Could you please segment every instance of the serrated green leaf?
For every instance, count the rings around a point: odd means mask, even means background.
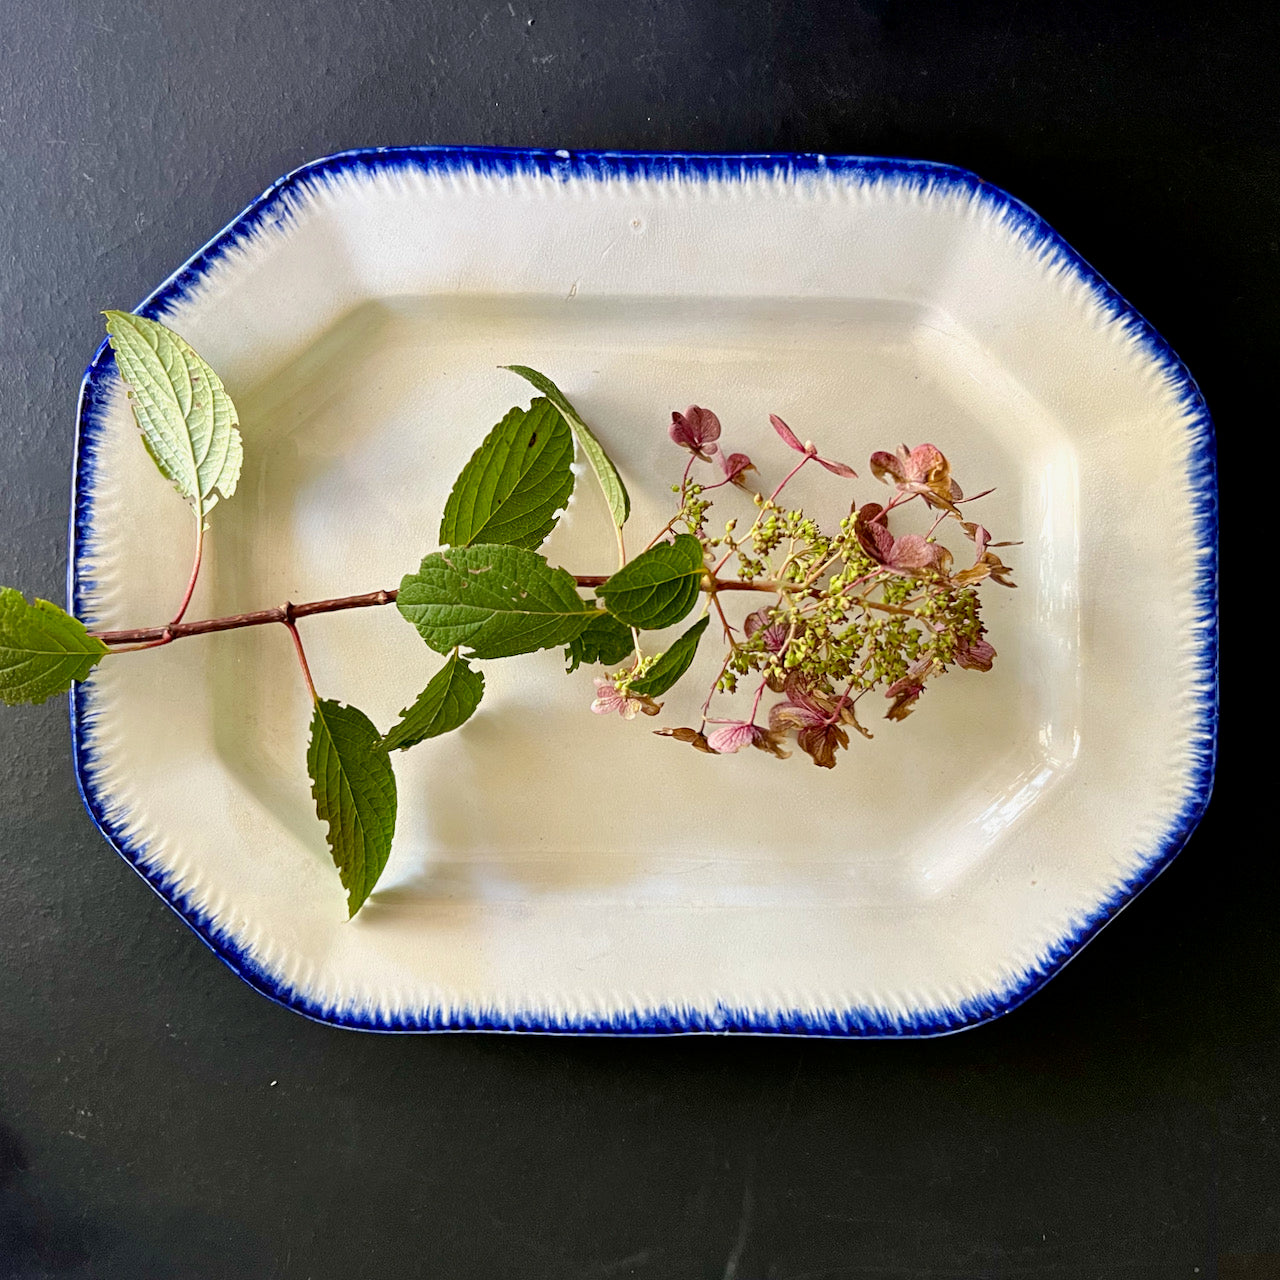
[[[709,616],[704,616],[680,636],[666,653],[662,654],[644,676],[630,682],[629,688],[633,692],[653,697],[666,693],[686,673],[694,658],[702,635],[710,621]]]
[[[374,888],[389,858],[395,824],[397,803],[396,782],[387,751],[381,746],[381,737],[370,719],[357,708],[322,699],[315,703],[307,761],[318,818],[327,825],[327,842],[348,896],[349,916],[355,915]]]
[[[549,400],[536,397],[528,410],[513,408],[491,431],[462,470],[445,505],[439,535],[441,544],[456,547],[481,542],[537,549],[554,527],[573,490],[573,438],[567,421]]]
[[[43,703],[51,696],[67,691],[73,682],[85,679],[98,661],[111,650],[102,641],[89,634],[81,622],[50,602],[40,599],[29,604],[19,590],[0,587],[0,700],[11,705],[22,703]]]
[[[633,651],[634,639],[631,629],[606,612],[592,619],[582,633],[571,642],[565,652],[565,658],[569,665],[566,670],[573,673],[581,663],[611,665],[621,661]]]
[[[598,588],[598,593],[610,612],[627,625],[648,630],[674,625],[688,614],[696,601],[705,569],[702,545],[692,534],[680,534],[670,543],[660,543],[630,561]]]
[[[484,691],[484,676],[472,668],[455,651],[440,671],[435,674],[413,704],[401,712],[401,719],[381,741],[385,750],[405,750],[425,740],[454,730],[467,721],[479,705]]]
[[[444,654],[459,646],[469,646],[468,657],[486,659],[504,657],[570,643],[599,614],[578,595],[573,577],[561,568],[554,568],[537,552],[509,546],[479,544],[428,554],[417,572],[402,579],[396,607],[432,648]]]
[[[630,514],[629,495],[616,468],[600,443],[565,396],[548,377],[529,367],[520,365],[503,366],[524,378],[545,395],[563,416],[575,435],[596,476],[609,508],[615,526],[621,530]]]
[[[177,334],[157,322],[119,311],[106,311],[106,328],[121,376],[131,390],[130,402],[145,445],[160,471],[192,505],[201,521],[221,497],[228,498],[236,491],[243,455],[236,410],[217,373]]]

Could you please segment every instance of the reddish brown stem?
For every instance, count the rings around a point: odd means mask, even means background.
[[[389,604],[395,602],[397,591],[392,589],[263,610],[167,626],[100,632],[97,637],[110,646],[129,645],[164,639],[166,635],[175,640],[190,636],[274,623],[285,624],[290,620],[324,613]]]
[[[274,608],[210,619],[153,627],[97,632],[97,637],[111,647],[141,645],[161,641],[165,643],[187,637],[267,624],[286,624],[291,620],[326,613],[390,604],[395,602],[398,593],[395,588],[361,594]],[[716,591],[753,590],[776,591],[776,584],[717,581]],[[612,575],[578,575],[575,580],[579,587],[599,587]]]
[[[188,607],[195,589],[201,567],[204,535],[204,526],[203,517],[198,511],[196,515],[197,527],[193,564],[186,589],[180,605],[171,622],[173,624],[181,623]]]
[[[314,703],[319,700],[299,632],[293,620],[295,609],[291,604],[287,604],[283,607],[285,615],[282,623],[289,631],[293,640],[297,656],[311,697]]]

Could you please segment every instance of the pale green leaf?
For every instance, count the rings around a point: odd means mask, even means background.
[[[568,502],[574,486],[572,432],[563,417],[547,399],[536,398],[528,410],[514,408],[491,431],[462,470],[445,505],[439,534],[441,544],[456,547],[481,542],[535,549],[543,542]]]
[[[710,621],[709,616],[704,616],[684,632],[641,678],[631,681],[629,687],[632,692],[654,697],[664,694],[686,673],[694,658],[702,635]]]
[[[38,598],[30,605],[16,588],[0,587],[0,699],[9,704],[42,703],[51,696],[67,691],[73,682],[85,679],[99,660],[109,652],[108,646],[87,631],[81,622],[50,602]]]
[[[566,397],[549,378],[533,369],[522,365],[503,366],[521,376],[547,397],[563,416],[575,435],[597,478],[616,527],[621,529],[630,514],[629,495],[617,470],[600,443]]]
[[[580,664],[594,665],[598,664],[611,665],[620,662],[634,650],[634,639],[631,629],[607,613],[601,613],[590,622],[580,635],[571,641],[565,652],[565,658],[568,663],[567,672],[574,672]]]
[[[670,543],[659,543],[630,561],[598,588],[598,593],[610,612],[625,624],[642,629],[660,629],[678,622],[689,613],[697,599],[705,570],[703,549],[699,540],[691,534],[680,534]]]
[[[313,714],[307,760],[317,815],[327,826],[327,843],[348,895],[349,916],[354,916],[373,890],[389,858],[395,825],[397,802],[396,783],[390,760],[375,726],[361,710],[330,700],[317,700]]]
[[[416,572],[402,579],[396,606],[432,648],[444,654],[459,646],[469,646],[468,657],[485,659],[503,657],[570,643],[600,611],[591,607],[577,594],[575,579],[562,568],[554,568],[537,552],[509,546],[479,544],[429,554]]]
[[[221,497],[228,498],[235,492],[243,455],[236,410],[217,373],[177,334],[155,321],[120,311],[106,311],[107,330],[120,374],[131,391],[130,402],[147,450],[164,476],[169,479],[202,519]]]
[[[386,750],[404,750],[430,738],[450,732],[467,721],[479,705],[484,691],[484,675],[474,670],[455,651],[440,671],[436,673],[413,704],[401,712],[401,719],[383,739],[382,744]]]

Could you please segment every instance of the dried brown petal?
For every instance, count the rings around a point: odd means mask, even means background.
[[[989,671],[997,654],[992,645],[982,637],[957,648],[954,653],[955,661],[963,668],[972,670]]]
[[[734,453],[727,455],[721,455],[721,466],[726,479],[740,488],[747,489],[746,472],[757,470],[749,457],[742,453]]]
[[[915,709],[915,705],[920,695],[923,691],[924,686],[911,686],[898,694],[886,714],[886,718],[895,721],[902,721]]]
[[[855,534],[863,550],[874,560],[886,565],[893,552],[894,539],[882,517],[884,509],[879,503],[868,503],[858,509],[855,515]]]
[[[904,444],[899,447],[896,455],[879,450],[870,457],[873,474],[882,481],[891,476],[899,491],[921,495],[930,505],[960,515],[954,503],[963,498],[962,490],[951,477],[949,464],[945,456],[934,445],[925,443],[910,449]]]
[[[697,730],[687,727],[673,729],[667,728],[654,731],[655,735],[669,737],[692,746],[698,751],[708,754],[717,754],[708,744],[705,736]]]
[[[753,746],[760,750],[767,752],[780,759],[785,759],[791,756],[791,751],[784,748],[782,738],[771,730],[762,732],[754,739]]]
[[[836,761],[836,749],[847,749],[849,739],[846,731],[839,724],[830,724],[825,726],[802,729],[797,736],[797,743],[801,750],[810,755],[816,766],[826,768],[834,768]]]

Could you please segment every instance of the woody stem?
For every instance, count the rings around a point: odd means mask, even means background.
[[[141,628],[96,632],[97,638],[122,653],[132,646],[161,641],[165,643],[193,636],[268,624],[284,624],[293,619],[346,610],[387,605],[395,602],[398,592],[395,588],[195,621]],[[717,580],[714,585],[715,591],[753,590],[775,592],[777,585],[772,583]],[[576,575],[577,586],[590,588],[602,585],[612,575]]]

